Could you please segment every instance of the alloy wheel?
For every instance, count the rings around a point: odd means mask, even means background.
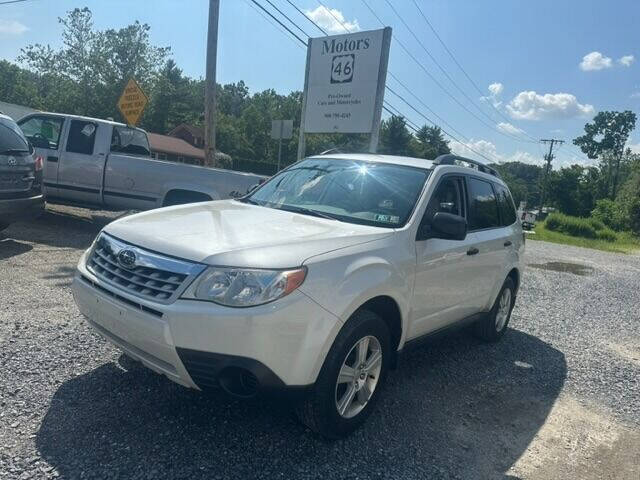
[[[373,336],[366,336],[357,341],[346,356],[338,375],[335,390],[335,403],[338,413],[345,418],[352,418],[362,411],[372,397],[379,380],[382,367],[382,350],[379,340]]]

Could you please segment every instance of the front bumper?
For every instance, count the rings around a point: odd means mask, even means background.
[[[76,303],[90,325],[109,341],[150,368],[187,387],[205,389],[216,386],[220,375],[230,368],[238,368],[250,371],[257,379],[262,390],[274,390],[305,387],[314,383],[327,353],[342,324],[340,320],[299,291],[270,304],[248,308],[229,308],[209,302],[180,299],[167,305],[150,302],[100,281],[86,268],[83,254],[72,287]]]
[[[44,198],[42,194],[39,194],[34,196],[23,198],[0,199],[0,221],[5,222],[12,222],[36,217],[44,210]]]

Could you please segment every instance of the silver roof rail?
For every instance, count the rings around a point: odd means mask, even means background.
[[[340,148],[336,147],[337,148],[332,148],[324,151],[319,154],[320,155],[325,155],[337,153],[347,153],[343,151]]]
[[[473,168],[475,167],[478,171],[490,174],[498,178],[501,178],[498,171],[478,161],[464,157],[452,154],[444,154],[437,157],[433,162],[436,165],[455,165],[458,163],[464,163],[469,164]]]

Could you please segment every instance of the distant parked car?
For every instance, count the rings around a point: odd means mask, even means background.
[[[42,190],[43,158],[36,155],[34,150],[16,123],[8,116],[0,114],[0,230],[4,230],[11,222],[39,215],[43,211],[44,203]]]

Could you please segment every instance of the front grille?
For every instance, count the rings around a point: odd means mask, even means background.
[[[99,279],[104,280],[134,295],[162,303],[167,303],[175,299],[188,284],[187,280],[201,272],[204,266],[197,264],[165,257],[149,252],[116,239],[105,234],[101,234],[87,261],[87,266]],[[134,264],[124,266],[119,257],[122,250],[133,254]]]
[[[0,172],[0,191],[7,192],[22,192],[31,190],[35,178],[27,172]]]

